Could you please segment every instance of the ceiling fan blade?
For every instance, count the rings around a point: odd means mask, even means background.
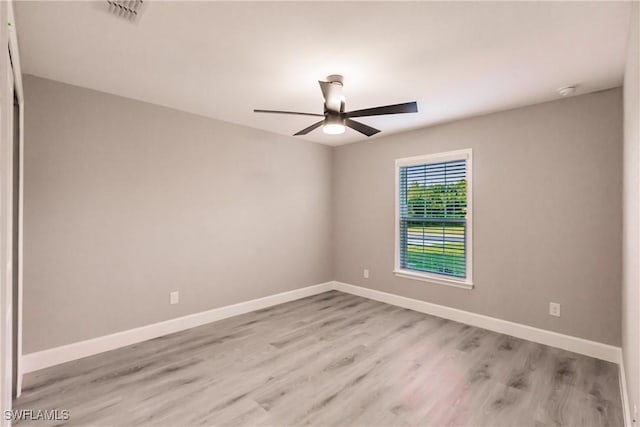
[[[294,136],[305,135],[319,127],[324,123],[324,119],[320,121],[315,123],[308,127],[294,134]]]
[[[369,137],[376,134],[380,132],[380,130],[374,128],[364,124],[347,118],[345,121],[345,125]]]
[[[299,112],[284,111],[274,110],[268,110],[254,109],[253,111],[257,113],[266,113],[285,114],[298,115],[311,116],[324,117],[324,115],[322,114],[311,113]]]
[[[410,103],[397,104],[378,107],[370,108],[348,112],[344,115],[347,117],[360,117],[367,116],[386,115],[390,114],[413,113],[418,112],[417,106],[417,102],[408,102]]]
[[[325,108],[330,111],[335,112],[341,112],[342,94],[342,85],[336,82],[332,82],[318,81],[325,100]]]

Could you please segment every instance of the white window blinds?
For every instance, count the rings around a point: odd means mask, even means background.
[[[454,160],[403,166],[399,167],[399,261],[401,269],[450,276],[454,278],[467,278],[467,159]]]

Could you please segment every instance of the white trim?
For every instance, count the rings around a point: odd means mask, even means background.
[[[8,20],[11,24],[8,31],[9,43],[9,49],[11,53],[11,57],[14,74],[14,85],[16,89],[16,95],[20,104],[24,103],[24,94],[21,75],[21,68],[17,37],[17,32],[13,7],[14,0],[10,0],[7,2],[8,10]]]
[[[14,78],[14,85],[19,106],[19,153],[18,226],[18,270],[16,273],[18,276],[18,286],[17,307],[12,308],[17,311],[17,347],[16,354],[18,355],[17,366],[16,393],[18,398],[21,395],[23,375],[22,368],[22,361],[23,315],[22,305],[23,295],[23,229],[24,207],[24,93],[21,75],[22,75],[19,51],[18,47],[16,23],[13,8],[13,0],[8,1],[8,19],[11,24],[8,31],[9,43],[9,49],[11,53]]]
[[[406,278],[423,281],[436,284],[439,284],[457,287],[469,290],[473,288],[473,283],[465,280],[459,280],[448,278],[447,276],[443,276],[434,274],[422,273],[415,271],[407,270],[394,270],[393,272],[396,277]]]
[[[74,360],[126,346],[209,323],[257,310],[295,300],[332,290],[333,281],[306,287],[226,306],[141,327],[66,345],[24,355],[22,359],[22,373],[27,373]]]
[[[459,150],[404,158],[395,159],[395,208],[394,274],[399,277],[439,284],[469,289],[473,289],[473,185],[472,148]],[[466,277],[460,279],[449,276],[433,273],[408,271],[400,267],[400,213],[399,208],[400,168],[419,164],[443,162],[443,161],[466,160],[467,174],[467,220],[465,228],[466,270]]]
[[[620,390],[622,402],[624,421],[626,427],[631,427],[633,425],[628,394],[627,389],[626,376],[624,358],[621,351],[619,363],[619,380]]]
[[[0,45],[4,46],[0,56],[0,112],[0,411],[4,412],[12,409],[12,290],[13,280],[12,243],[13,211],[12,207],[13,197],[13,152],[14,136],[12,131],[13,127],[13,108],[14,82],[13,72],[9,59],[9,34],[7,22],[10,2],[0,2]],[[12,422],[4,417],[0,421],[1,426],[10,426]]]
[[[463,149],[459,150],[437,153],[408,157],[396,159],[396,166],[410,166],[428,163],[434,163],[457,160],[471,160],[472,153],[472,149]]]
[[[17,348],[16,353],[18,356],[17,368],[16,397],[20,397],[22,389],[23,375],[21,354],[22,356],[23,332],[23,281],[24,273],[23,266],[24,256],[24,180],[24,102],[20,100],[19,107],[19,124],[20,128],[19,143],[19,176],[18,217],[18,273],[18,286],[17,307],[13,308],[17,310]]]
[[[562,334],[487,316],[393,294],[340,282],[334,282],[333,289],[374,300],[451,320],[527,340],[562,349],[615,363],[619,363],[621,359],[621,348],[577,337]]]

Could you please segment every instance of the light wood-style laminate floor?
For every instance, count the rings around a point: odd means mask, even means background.
[[[26,376],[22,397],[15,402],[15,409],[70,409],[69,425],[137,426],[246,425],[330,425],[511,426],[623,426],[617,365],[580,355],[347,294],[332,291],[43,370]],[[17,425],[55,425],[61,422],[17,422]]]

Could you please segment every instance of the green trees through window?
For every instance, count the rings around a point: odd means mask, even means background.
[[[467,194],[467,183],[466,179],[462,179],[454,183],[429,185],[414,181],[407,190],[408,215],[414,217],[449,218],[466,218]]]

